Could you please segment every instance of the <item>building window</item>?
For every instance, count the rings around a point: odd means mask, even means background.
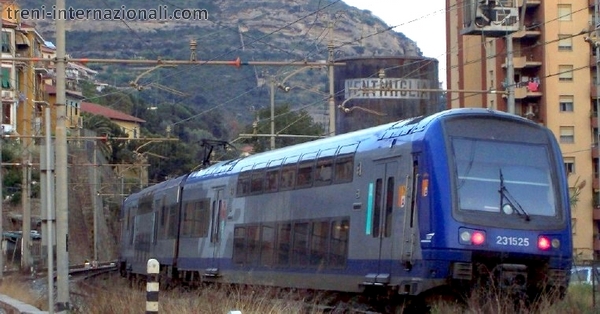
[[[560,34],[557,36],[559,37],[558,46],[558,50],[561,51],[571,51],[572,49],[572,42],[573,44],[572,37],[573,39],[572,35],[568,35]]]
[[[558,4],[558,15],[557,19],[560,21],[571,21],[572,19],[572,9],[571,4]]]
[[[11,79],[10,75],[11,73],[11,69],[9,68],[2,68],[1,86],[4,89],[10,89],[11,87],[10,81]]]
[[[572,126],[561,126],[560,129],[560,142],[563,143],[574,143],[574,127]]]
[[[572,218],[571,221],[572,234],[575,235],[576,235],[576,229],[577,231],[576,225],[577,227],[577,222],[576,218]]]
[[[2,32],[2,36],[1,40],[2,40],[1,48],[3,53],[7,53],[11,52],[11,36],[10,32]]]
[[[559,98],[559,108],[560,112],[573,112],[574,106],[574,97],[571,95],[560,95]]]
[[[559,81],[573,81],[573,66],[571,65],[559,65],[559,69],[558,73]]]
[[[11,124],[11,110],[12,104],[8,103],[4,104],[3,102],[2,107],[3,105],[3,111],[2,124]]]
[[[564,157],[564,165],[567,176],[568,175],[575,173],[575,158],[573,157]]]

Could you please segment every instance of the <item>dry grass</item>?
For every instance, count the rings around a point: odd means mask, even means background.
[[[265,288],[255,289],[247,287],[221,288],[211,287],[190,291],[176,290],[159,292],[159,313],[201,314],[226,313],[233,310],[238,310],[245,314],[261,313],[320,314],[326,312],[321,308],[314,306],[320,297],[290,292],[283,293],[273,289]],[[592,286],[576,285],[570,287],[567,295],[563,300],[550,296],[536,300],[530,308],[513,303],[513,298],[497,293],[484,292],[475,294],[469,298],[464,306],[439,303],[434,304],[431,310],[432,314],[460,313],[465,314],[497,314],[530,313],[557,314],[585,314],[600,313],[600,293],[597,292],[598,303],[594,309],[592,297]],[[129,288],[123,278],[115,277],[94,282],[92,286],[85,284],[81,286],[76,284],[71,285],[72,296],[71,301],[75,308],[71,313],[119,313],[124,314],[145,312],[145,286],[138,289]],[[30,284],[16,278],[7,277],[0,283],[0,294],[4,294],[47,311],[47,298],[31,290]],[[307,309],[306,304],[314,305]]]
[[[164,291],[159,292],[159,313],[187,313],[202,314],[227,313],[234,310],[240,311],[244,314],[275,313],[305,314],[310,313],[319,314],[324,312],[317,310],[308,310],[300,305],[304,300],[295,293],[287,293],[283,295],[278,294],[272,289],[253,290],[249,288],[217,288],[212,286],[208,288],[189,291],[180,290]],[[126,314],[141,313],[145,310],[146,292],[142,289],[130,289],[126,284],[112,287],[111,289],[103,289],[101,293],[94,293],[87,296],[81,295],[72,301],[78,306],[74,313],[117,313]]]
[[[0,294],[6,295],[13,298],[42,310],[48,310],[48,301],[47,296],[32,290],[31,282],[27,280],[23,280],[23,278],[17,275],[13,276],[5,276],[0,284]]]

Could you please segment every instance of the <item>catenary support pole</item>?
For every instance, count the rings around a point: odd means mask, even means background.
[[[51,111],[50,106],[46,105],[44,111],[45,141],[45,145],[41,152],[41,162],[44,162],[41,166],[43,182],[43,203],[45,232],[43,234],[47,250],[48,297],[49,313],[54,313],[54,245],[55,241],[54,232],[54,192],[53,154],[51,134]]]
[[[66,55],[65,51],[66,47],[65,36],[65,21],[64,17],[58,16],[55,23],[56,27],[56,99],[55,108],[56,116],[55,133],[56,137],[55,142],[55,162],[56,182],[55,186],[56,208],[57,265],[57,312],[61,312],[70,310],[70,302],[68,272],[69,265],[68,244],[68,166],[68,158],[66,128],[66,102],[65,61]],[[65,0],[56,0],[56,12],[65,12]]]

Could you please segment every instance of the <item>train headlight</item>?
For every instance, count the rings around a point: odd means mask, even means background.
[[[459,229],[459,240],[461,244],[468,245],[475,245],[477,246],[485,244],[486,240],[486,233],[483,231],[464,228],[460,228],[462,229]]]
[[[509,204],[504,204],[502,207],[502,211],[507,215],[512,215],[514,211],[514,207]]]
[[[551,244],[552,248],[556,249],[560,248],[560,240],[555,238],[556,239],[552,239]]]

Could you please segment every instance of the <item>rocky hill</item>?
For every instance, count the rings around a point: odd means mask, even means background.
[[[91,11],[90,19],[70,20],[66,22],[67,53],[74,57],[133,59],[167,59],[188,60],[191,56],[190,39],[198,42],[196,60],[233,60],[238,57],[243,61],[274,61],[325,60],[328,54],[327,45],[333,43],[336,58],[359,56],[417,56],[422,55],[415,42],[392,30],[369,11],[356,9],[339,0],[292,0],[288,1],[268,0],[241,1],[227,0],[206,1],[172,0],[152,3],[140,0],[106,1],[80,0],[71,8]],[[144,76],[140,81],[147,84],[151,82],[170,88],[171,92],[159,91],[140,93],[142,97],[158,105],[166,103],[185,103],[202,111],[217,108],[247,123],[253,118],[248,109],[268,106],[268,87],[264,84],[273,76],[280,79],[294,69],[277,67],[243,67],[239,69],[222,66],[181,66],[157,70]],[[129,11],[139,14],[142,9],[163,11],[170,14],[177,10],[205,10],[206,19],[186,20],[129,19],[123,20],[101,20],[93,18],[94,12],[105,14],[120,10],[123,16]],[[125,88],[146,68],[132,65],[88,64],[100,72],[99,80]],[[314,93],[294,93],[290,101],[300,106],[318,102],[327,90],[326,75],[324,70],[315,77],[303,73],[294,78],[310,86]],[[54,21],[50,19],[34,20],[45,39],[54,40]],[[43,5],[49,10],[56,2],[47,0],[19,0],[21,7],[36,10]]]

